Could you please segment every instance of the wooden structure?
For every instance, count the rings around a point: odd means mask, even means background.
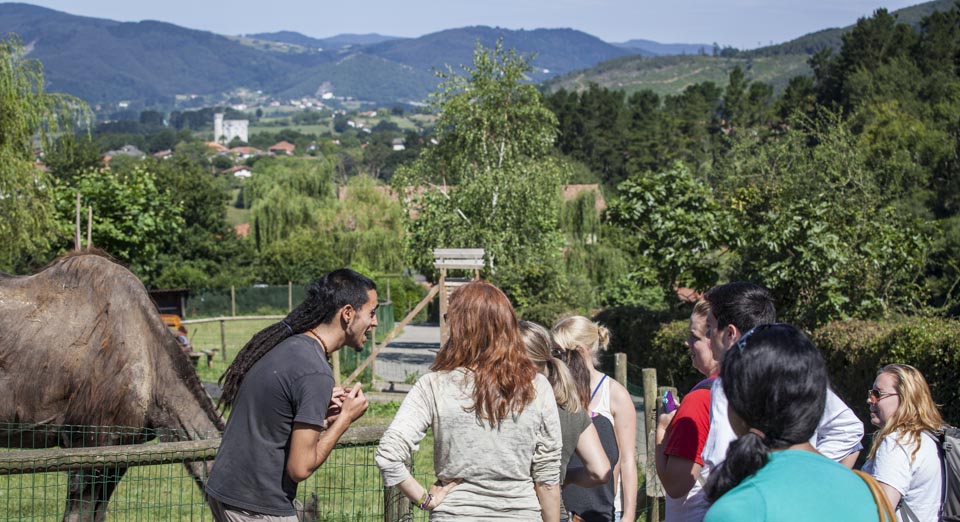
[[[438,285],[440,289],[440,312],[441,346],[446,343],[449,336],[449,330],[446,324],[446,317],[449,295],[454,289],[480,277],[480,272],[485,266],[483,249],[434,249],[434,256],[435,260],[434,265],[440,272]],[[448,276],[448,270],[472,271],[472,278],[452,278]]]

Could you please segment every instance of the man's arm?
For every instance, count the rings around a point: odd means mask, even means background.
[[[296,422],[291,435],[290,450],[287,463],[287,473],[293,481],[300,482],[309,477],[326,459],[340,438],[353,422],[364,414],[368,405],[358,382],[342,399],[341,411],[327,429],[322,431],[319,426]]]
[[[636,410],[630,395],[624,387],[614,381],[610,386],[611,398],[611,411],[615,419],[615,431],[620,455],[619,462],[620,481],[622,486],[623,515],[622,520],[632,522],[635,518],[638,483],[636,452]]]
[[[825,410],[817,429],[814,444],[817,450],[826,457],[852,467],[862,447],[861,441],[864,433],[863,423],[856,416],[850,408],[828,387]]]

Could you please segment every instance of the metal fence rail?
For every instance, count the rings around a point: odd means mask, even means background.
[[[0,451],[0,520],[25,521],[62,519],[65,508],[70,475],[85,473],[86,481],[110,481],[114,471],[126,469],[109,502],[107,521],[211,521],[212,517],[200,489],[184,465],[189,463],[205,480],[206,464],[213,461],[220,439],[211,438],[204,440],[139,444],[134,445]],[[379,471],[374,461],[374,453],[385,426],[352,428],[347,432],[321,468],[298,488],[298,498],[304,505],[304,520],[320,520],[334,522],[361,521],[412,520],[409,505],[398,499],[394,490],[384,492]],[[35,444],[57,427],[43,426],[37,439],[25,436],[21,426],[17,437],[5,441],[17,445]],[[105,434],[108,428],[84,428],[79,432],[94,430]],[[15,428],[0,426],[0,433],[13,433]],[[131,428],[116,428],[122,433]],[[60,427],[68,431],[74,427]],[[92,503],[86,512],[92,512]]]

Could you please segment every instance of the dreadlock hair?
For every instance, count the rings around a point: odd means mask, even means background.
[[[339,310],[348,304],[358,310],[368,301],[368,291],[377,289],[375,283],[369,278],[350,269],[339,269],[328,273],[308,286],[306,299],[282,320],[263,329],[254,335],[238,353],[235,359],[220,378],[219,382],[223,390],[218,406],[225,410],[233,404],[245,375],[259,359],[281,342],[291,336],[305,332],[321,324],[326,324],[333,320]]]

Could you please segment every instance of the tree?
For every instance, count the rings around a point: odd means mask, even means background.
[[[564,298],[559,255],[564,240],[558,230],[561,184],[568,174],[566,166],[549,155],[557,132],[557,119],[544,104],[536,86],[525,82],[525,74],[530,70],[529,59],[507,50],[498,42],[493,50],[478,46],[474,53],[473,66],[462,75],[447,73],[434,101],[440,112],[436,127],[438,145],[424,149],[414,164],[398,169],[392,184],[403,196],[410,218],[408,222],[408,260],[420,271],[432,275],[432,249],[440,247],[483,247],[486,251],[488,264],[520,309],[541,302],[559,302]]]
[[[677,163],[672,168],[657,172],[650,171],[632,176],[619,186],[619,198],[612,203],[608,211],[610,221],[628,231],[626,248],[638,259],[643,261],[644,266],[635,267],[634,272],[642,273],[647,266],[655,271],[657,282],[668,296],[677,286],[692,286],[698,289],[707,289],[715,283],[718,276],[714,252],[726,243],[730,227],[729,215],[715,199],[709,186],[696,178],[683,164]]]
[[[49,145],[48,136],[68,130],[77,117],[85,114],[85,107],[79,100],[66,96],[46,93],[40,61],[24,59],[25,51],[17,38],[0,39],[0,233],[5,245],[0,251],[0,271],[17,271],[30,269],[47,262],[50,248],[57,235],[58,223],[51,177],[34,164],[34,139],[39,136],[41,145]]]
[[[826,113],[814,121],[793,121],[792,128],[778,139],[766,141],[745,138],[733,149],[722,188],[734,213],[736,262],[733,270],[735,277],[763,284],[772,291],[785,318],[810,327],[841,318],[873,318],[897,310],[908,310],[924,302],[923,272],[931,241],[922,221],[898,208],[890,194],[880,189],[876,174],[867,167],[865,152],[847,126],[837,115]]]
[[[59,209],[63,217],[62,222],[70,229],[75,205],[75,194],[79,191],[84,206],[90,206],[93,212],[92,233],[93,243],[130,266],[132,271],[147,282],[159,272],[159,257],[165,246],[175,242],[183,229],[182,204],[170,201],[156,184],[154,174],[139,163],[128,171],[123,173],[109,168],[90,169],[76,177],[73,185],[59,185]]]

